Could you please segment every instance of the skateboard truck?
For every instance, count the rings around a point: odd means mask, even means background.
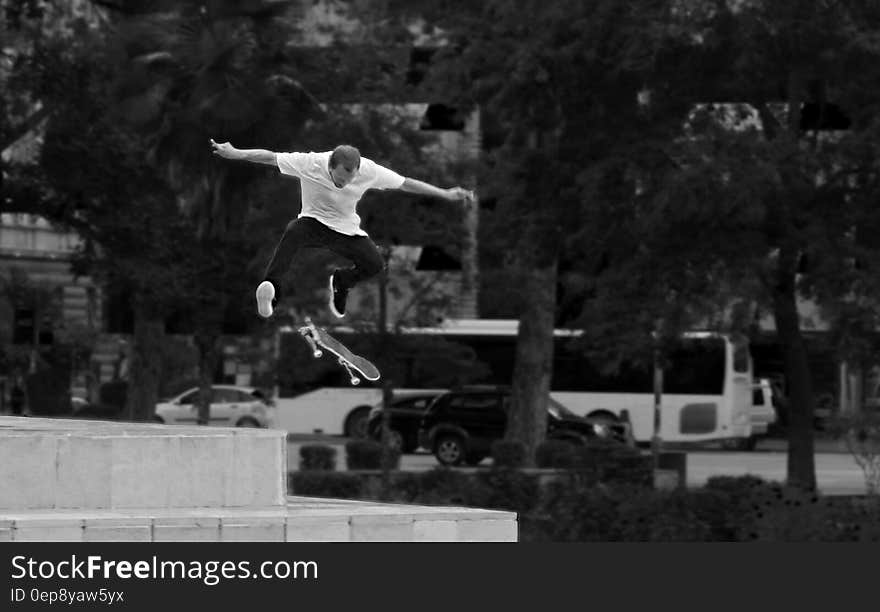
[[[350,377],[350,381],[352,385],[358,385],[361,381],[357,374],[353,370],[348,361],[340,357],[338,359],[338,363],[343,366],[346,370]]]
[[[311,325],[306,325],[298,329],[298,331],[305,339],[309,344],[312,350],[313,358],[322,358],[323,352],[318,346],[313,336],[313,329]]]

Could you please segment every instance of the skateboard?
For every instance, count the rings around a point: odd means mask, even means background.
[[[305,317],[305,326],[300,327],[298,331],[311,347],[313,356],[319,359],[323,354],[322,349],[325,349],[337,357],[338,364],[344,366],[350,377],[351,385],[358,385],[361,381],[359,374],[369,381],[374,381],[380,379],[380,372],[370,361],[352,352],[343,344],[332,336],[323,328],[315,326],[309,317]]]

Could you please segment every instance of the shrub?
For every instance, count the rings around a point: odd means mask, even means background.
[[[865,498],[837,498],[844,506],[844,512],[835,513],[833,519],[839,524],[840,540],[844,541],[865,542],[880,542],[880,502],[875,496],[869,496]]]
[[[337,449],[331,446],[320,444],[310,444],[301,446],[299,453],[300,457],[299,470],[335,470],[336,466],[336,459]]]
[[[289,487],[292,493],[296,495],[339,498],[344,499],[362,499],[363,481],[358,475],[339,472],[322,470],[289,472]]]
[[[613,457],[621,453],[632,452],[638,453],[639,451],[635,449],[630,449],[610,440],[602,438],[590,438],[585,445],[577,447],[578,465],[581,468],[594,469],[600,465],[606,463]]]
[[[428,471],[420,473],[416,476],[415,481],[410,481],[406,484],[414,488],[404,493],[412,495],[411,502],[430,505],[472,505],[473,493],[473,480],[469,474],[447,468],[439,467]]]
[[[629,484],[647,487],[653,487],[653,460],[650,454],[644,454],[637,449],[626,447],[614,442],[600,439],[592,440],[585,446],[576,448],[577,460],[577,467],[587,478],[587,482],[600,482],[608,484]]]
[[[780,486],[774,491],[774,495],[764,496],[753,502],[752,520],[740,534],[741,539],[747,541],[836,541],[840,536],[830,517],[828,504],[815,493]]]
[[[577,465],[578,461],[577,447],[573,443],[563,440],[555,440],[551,439],[541,443],[537,448],[536,453],[536,467],[544,468],[572,469]]]
[[[613,524],[617,519],[617,501],[612,499],[608,490],[600,487],[568,487],[558,481],[547,486],[540,504],[523,527],[537,528],[539,533],[526,532],[526,538],[531,541],[544,540],[560,542],[611,541]]]
[[[349,440],[345,445],[346,453],[346,467],[351,470],[392,469],[398,469],[400,460],[400,450],[384,446],[379,442],[368,439]]]
[[[540,503],[531,514],[521,521],[521,533],[525,541],[583,542],[588,541],[707,541],[713,538],[713,527],[694,506],[689,491],[657,491],[646,487],[631,485],[585,487],[571,487],[561,483],[552,483],[545,490]]]
[[[600,482],[607,484],[623,484],[636,485],[653,489],[653,458],[648,454],[622,454],[612,455],[606,463],[602,465],[599,474]]]
[[[707,527],[707,540],[712,541],[719,541],[724,542],[739,541],[745,525],[751,525],[751,518],[744,501],[735,498],[725,491],[717,489],[702,488],[687,491],[688,501],[696,519]]]
[[[738,498],[746,497],[750,497],[759,491],[767,491],[772,486],[768,482],[759,477],[752,475],[746,475],[742,476],[713,476],[708,479],[704,485],[704,489],[726,493]]]
[[[857,414],[838,417],[831,421],[829,428],[833,435],[844,440],[847,448],[858,466],[862,470],[868,494],[875,495],[880,493],[880,415],[872,412],[866,412]]]
[[[498,440],[492,443],[491,452],[493,463],[493,467],[516,469],[524,466],[526,458],[526,450],[525,445],[518,441],[510,440]]]
[[[709,479],[703,490],[704,495],[720,495],[725,507],[716,513],[726,515],[726,526],[721,529],[715,528],[715,534],[740,541],[780,541],[799,542],[880,541],[878,525],[880,506],[872,500],[861,500],[844,497],[824,497],[815,492],[767,482],[755,476],[732,477],[722,476]]]
[[[811,493],[766,483],[754,477],[724,477],[711,479],[708,486],[694,490],[659,491],[630,484],[588,486],[576,478],[553,481],[541,487],[538,477],[515,470],[486,470],[470,473],[444,468],[437,468],[427,472],[392,474],[390,499],[397,502],[478,507],[513,511],[518,514],[520,540],[524,542],[552,541],[563,542],[605,541],[817,541],[880,542],[880,501],[875,498],[824,497]],[[290,473],[290,484],[293,494],[350,499],[370,499],[378,476],[316,470]]]
[[[522,514],[531,513],[540,499],[541,488],[537,476],[516,470],[489,470],[474,474],[470,491],[470,497],[467,501],[467,505],[478,507],[512,511]]]
[[[611,498],[618,501],[618,518],[612,525],[611,536],[614,541],[667,542],[706,541],[711,530],[694,512],[689,494],[681,491],[660,491],[638,487],[624,487],[619,490],[612,490]]]
[[[395,501],[406,503],[413,503],[419,496],[422,490],[422,481],[426,472],[398,472],[392,475],[392,491]]]
[[[874,498],[824,497],[817,493],[797,488],[775,485],[752,497],[750,521],[740,533],[740,539],[748,541],[827,542],[880,542],[880,530],[878,524],[880,507]]]

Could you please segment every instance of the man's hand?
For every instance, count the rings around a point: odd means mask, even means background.
[[[228,142],[220,143],[215,142],[213,139],[210,139],[213,153],[223,158],[230,159],[237,159],[236,154],[238,150]]]
[[[447,198],[452,201],[461,201],[463,200],[469,202],[473,201],[475,197],[474,191],[465,189],[461,187],[455,187],[446,190]]]

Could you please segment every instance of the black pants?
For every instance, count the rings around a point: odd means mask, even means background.
[[[296,218],[288,224],[280,241],[275,250],[264,275],[264,280],[271,281],[275,289],[275,300],[280,301],[283,291],[281,282],[295,255],[300,249],[318,247],[325,248],[352,261],[354,265],[348,268],[339,268],[335,271],[338,284],[343,288],[350,289],[360,282],[376,275],[384,269],[385,263],[379,250],[369,237],[359,235],[353,236],[336,232],[317,220],[309,217]]]

